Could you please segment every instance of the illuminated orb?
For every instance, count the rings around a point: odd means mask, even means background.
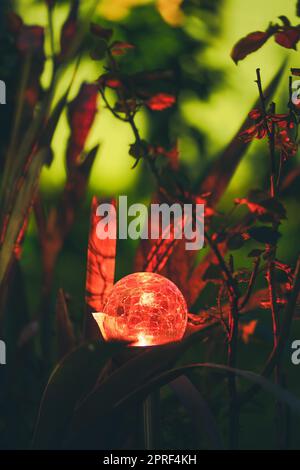
[[[94,313],[93,315],[99,326],[103,336],[107,341],[120,340],[131,342],[135,346],[150,346],[163,344],[181,340],[185,332],[187,321],[187,306],[184,297],[175,284],[163,276],[154,273],[138,272],[124,277],[114,285],[102,312]]]

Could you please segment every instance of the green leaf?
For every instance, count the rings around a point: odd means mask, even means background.
[[[101,39],[97,41],[92,50],[90,55],[92,59],[97,61],[99,60],[103,60],[105,57],[107,50],[107,42],[103,39]]]
[[[255,258],[261,256],[264,252],[264,250],[256,249],[251,250],[248,254],[248,257],[253,258]]]
[[[244,238],[239,234],[234,234],[228,239],[227,246],[229,250],[236,250],[241,248],[244,244]]]
[[[20,187],[17,193],[14,205],[11,214],[9,214],[3,242],[0,248],[0,284],[1,284],[6,274],[14,255],[14,248],[23,225],[27,218],[28,214],[37,186],[38,180],[42,166],[46,159],[50,149],[43,148],[34,155],[26,173],[20,178]]]
[[[203,280],[207,281],[212,280],[219,280],[223,279],[222,271],[221,270],[219,266],[220,265],[212,264],[207,268],[203,276]]]
[[[272,394],[280,401],[291,407],[296,413],[300,414],[300,400],[286,390],[259,375],[252,372],[228,367],[224,365],[209,363],[195,363],[173,369],[166,370],[153,376],[147,382],[145,379],[145,371],[139,367],[136,371],[136,379],[133,378],[134,367],[131,366],[131,374],[128,375],[122,371],[129,364],[126,364],[109,377],[105,382],[98,386],[79,408],[75,416],[75,421],[73,424],[71,441],[67,445],[76,448],[85,448],[94,437],[96,423],[101,431],[105,436],[105,429],[112,421],[116,426],[116,416],[121,416],[126,409],[128,413],[134,407],[141,403],[150,395],[156,391],[161,387],[168,384],[184,374],[197,369],[211,369],[226,375],[230,372],[260,386],[266,391]],[[152,353],[148,357],[150,360],[158,357],[157,352],[157,348],[153,348]],[[99,434],[97,442],[101,449],[101,442]],[[127,381],[120,381],[121,375],[123,380],[127,376]],[[138,378],[140,372],[144,372],[142,377]],[[166,368],[165,362],[162,368]]]
[[[145,140],[141,140],[141,141],[138,142],[138,141],[130,145],[129,154],[133,157],[138,160],[141,158],[143,158],[147,155],[148,149],[148,144]]]
[[[124,349],[124,345],[109,343],[98,342],[89,342],[84,344],[67,355],[56,367],[51,375],[43,395],[36,426],[33,444],[33,449],[57,449],[61,448],[63,439],[65,438],[65,432],[71,421],[76,405],[89,393],[96,382],[100,372],[108,360],[117,353]]]
[[[168,384],[178,397],[182,404],[189,413],[193,424],[197,440],[200,440],[203,434],[208,437],[211,443],[211,447],[214,449],[223,449],[222,441],[215,419],[207,402],[203,398],[198,390],[188,377],[181,375]]]
[[[141,386],[154,375],[159,373],[168,368],[174,363],[182,352],[191,343],[189,339],[187,341],[149,348],[131,348],[123,358],[123,364],[102,383],[97,386],[93,391],[80,405],[75,413],[68,442],[68,447],[88,446],[89,440],[89,433],[93,433],[95,428],[95,424],[102,422],[102,417],[109,415],[113,409],[116,403]]]
[[[273,228],[266,226],[262,226],[258,227],[254,227],[249,229],[248,232],[251,238],[261,243],[274,245],[275,244],[276,244],[281,235],[278,231],[273,229]]]
[[[61,358],[74,349],[76,343],[74,331],[72,323],[69,314],[64,292],[62,289],[59,289],[57,298],[56,309],[56,324],[57,328],[58,348],[59,357]]]
[[[193,370],[200,369],[211,369],[216,372],[228,374],[230,372],[251,382],[260,386],[261,388],[275,396],[279,401],[286,404],[300,416],[300,399],[278,385],[271,382],[262,376],[253,372],[229,367],[225,365],[210,363],[195,363],[169,370],[157,376],[147,383],[142,386],[134,392],[121,400],[116,404],[116,408],[122,406],[128,406],[133,402],[143,399],[159,387],[161,387],[176,379],[176,378]]]
[[[5,228],[4,240],[0,248],[0,284],[2,283],[13,256],[13,252],[15,244],[23,224],[27,217],[34,197],[38,182],[39,177],[43,164],[50,162],[52,157],[51,149],[50,145],[59,119],[65,105],[72,82],[72,80],[67,91],[59,101],[52,113],[39,139],[37,152],[31,156],[31,149],[40,131],[47,114],[52,97],[52,92],[49,91],[43,102],[40,112],[29,128],[22,142],[19,151],[16,156],[16,170],[9,171],[9,162],[3,178],[2,197],[2,212],[1,217],[2,221],[7,217],[9,222]],[[20,188],[18,192],[16,190],[17,186]]]

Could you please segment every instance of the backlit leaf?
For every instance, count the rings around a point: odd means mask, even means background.
[[[55,368],[50,377],[42,398],[35,430],[33,445],[33,449],[59,449],[63,446],[63,441],[76,406],[93,388],[102,369],[108,360],[115,354],[124,349],[124,346],[117,344],[109,344],[98,341],[93,343],[89,342],[84,344],[67,355],[63,359]]]
[[[96,85],[92,84],[83,83],[76,98],[68,105],[68,118],[71,131],[71,135],[68,142],[67,153],[67,165],[69,169],[74,166],[78,165],[80,156],[84,148],[85,143],[95,118],[97,111],[97,103],[98,91]]]
[[[91,210],[90,228],[87,259],[86,286],[86,303],[88,307],[86,331],[91,326],[91,331],[96,331],[99,336],[98,329],[95,320],[91,317],[91,312],[101,312],[106,299],[114,283],[115,273],[116,240],[117,223],[115,217],[111,222],[111,226],[114,233],[110,233],[110,237],[103,240],[97,237],[97,225],[103,217],[97,215],[97,208],[100,202],[95,196],[92,201]],[[112,200],[110,203],[115,204]]]
[[[175,96],[165,93],[157,93],[159,94],[153,96],[146,101],[145,103],[147,107],[153,111],[161,111],[171,107],[175,104],[176,100]]]
[[[75,346],[75,337],[72,323],[70,318],[66,301],[65,295],[62,289],[59,289],[57,298],[56,309],[56,321],[57,329],[58,347],[59,357],[63,357],[72,350]]]
[[[268,32],[256,31],[249,34],[238,41],[235,45],[231,53],[231,56],[235,63],[237,63],[251,53],[261,48],[266,42],[269,39],[270,35]]]

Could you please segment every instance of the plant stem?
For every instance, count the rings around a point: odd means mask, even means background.
[[[256,83],[257,82],[265,125],[268,137],[270,162],[270,197],[273,198],[277,196],[277,186],[280,181],[280,177],[276,175],[275,133],[275,125],[273,121],[268,119],[265,104],[265,100],[262,89],[260,73],[260,69],[256,69],[257,77]],[[276,285],[275,270],[276,246],[274,247],[267,245],[266,249],[269,254],[268,266],[266,275],[267,279],[272,316],[273,332],[273,348],[277,349],[280,328],[277,301]],[[278,434],[278,440],[277,447],[283,447],[286,440],[285,435],[284,424],[287,420],[281,403],[277,403],[280,434]],[[275,380],[279,385],[283,385],[283,377],[281,371],[280,357],[275,367]],[[275,104],[271,102],[270,114],[275,114]],[[277,231],[279,223],[277,222],[273,222],[273,229]]]
[[[238,449],[239,441],[239,411],[237,399],[238,400],[235,374],[228,373],[229,406],[229,449]],[[238,323],[239,319],[238,306],[238,300],[235,295],[231,294],[230,303],[230,332],[228,346],[228,366],[232,368],[236,368],[237,356],[238,332]]]
[[[239,306],[239,310],[241,310],[246,306],[250,299],[252,294],[256,279],[259,271],[260,261],[260,257],[258,257],[255,261],[254,266],[248,285],[246,293]]]
[[[160,393],[159,389],[153,392],[143,401],[142,406],[142,414],[143,440],[142,445],[143,449],[148,450],[154,450],[159,448],[159,411]]]
[[[227,361],[229,367],[234,368],[236,367],[237,357],[238,335],[239,311],[239,304],[238,304],[240,295],[236,280],[234,279],[233,275],[217,246],[206,232],[205,237],[209,245],[213,251],[219,263],[220,267],[224,274],[230,303],[229,318],[228,356]],[[229,445],[230,449],[237,449],[239,444],[239,415],[238,398],[235,374],[229,373],[228,378],[229,406]]]
[[[296,306],[299,293],[300,293],[300,257],[299,255],[297,262],[296,268],[294,274],[294,281],[292,291],[288,302],[285,311],[284,319],[281,326],[280,332],[277,343],[277,347],[273,349],[262,373],[262,377],[269,377],[274,370],[284,351],[287,341],[289,337],[291,325],[295,311]],[[248,389],[244,394],[239,397],[239,406],[244,404],[251,400],[260,390],[260,385],[255,384]]]

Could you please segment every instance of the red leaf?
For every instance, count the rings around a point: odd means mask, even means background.
[[[236,64],[241,60],[251,53],[257,50],[263,46],[270,36],[269,32],[256,31],[249,34],[245,37],[239,40],[235,45],[231,53],[231,57]]]
[[[129,43],[125,42],[116,42],[112,45],[111,50],[112,54],[115,56],[121,56],[125,54],[129,50],[134,49],[135,46]]]
[[[68,16],[62,28],[61,33],[60,43],[61,47],[61,51],[59,56],[59,60],[61,60],[67,55],[71,45],[77,33],[78,25],[78,20],[79,0],[73,0]]]
[[[96,231],[97,225],[102,218],[96,215],[97,206],[99,206],[100,202],[95,196],[92,201],[89,239],[88,246],[87,264],[86,287],[86,303],[92,312],[101,312],[106,299],[114,283],[115,269],[116,243],[116,239],[108,238],[104,240],[98,238]],[[115,221],[115,237],[117,230],[116,220]],[[111,203],[115,204],[112,200]]]
[[[176,224],[172,220],[170,226],[170,236],[164,239],[161,233],[159,239],[142,239],[136,254],[135,267],[135,271],[157,272],[164,275],[175,283],[179,288],[188,302],[187,278],[194,262],[194,252],[186,250],[186,238],[178,239],[174,239],[174,227],[179,228],[184,223],[184,219],[177,219]],[[164,202],[159,195],[151,202],[160,204]],[[150,218],[148,224],[149,228],[153,222]]]
[[[15,13],[11,11],[7,13],[7,21],[8,29],[11,33],[16,34],[20,31],[23,25],[23,22],[20,16]]]
[[[167,239],[163,239],[163,235],[161,232],[161,227],[158,228],[159,232],[159,239],[142,239],[136,254],[135,267],[136,271],[161,272],[165,266],[175,246],[180,240],[174,238],[174,222],[167,228],[170,229],[170,235]],[[161,199],[160,195],[157,195],[153,198],[152,203],[160,204],[166,201]],[[154,227],[149,213],[148,227]]]
[[[113,30],[104,28],[97,24],[93,23],[91,23],[90,28],[91,33],[97,37],[101,38],[102,39],[109,40],[113,34]]]
[[[44,29],[39,26],[29,26],[25,25],[20,17],[14,13],[10,13],[8,16],[8,27],[15,39],[16,47],[22,56],[30,53],[31,57],[30,66],[26,87],[24,91],[24,99],[25,105],[23,111],[22,121],[24,122],[24,126],[28,125],[32,118],[34,108],[39,99],[41,90],[40,81],[40,77],[43,71],[45,58],[44,49]]]
[[[79,163],[79,158],[83,150],[88,134],[96,116],[97,108],[97,99],[98,93],[96,85],[92,84],[83,83],[76,98],[68,105],[68,117],[71,130],[71,135],[68,143],[67,154],[67,164],[68,168],[75,166]]]
[[[69,172],[67,181],[59,208],[60,209],[58,213],[59,218],[57,222],[59,224],[61,236],[63,238],[67,235],[72,226],[78,207],[85,200],[86,190],[91,169],[98,151],[100,145],[96,145],[91,151],[89,151],[84,160],[80,165],[74,168]]]
[[[258,321],[259,320],[252,320],[252,321],[245,323],[239,325],[239,331],[241,335],[242,339],[242,341],[246,344],[248,344],[252,336],[254,335]]]
[[[18,235],[15,245],[14,250],[14,254],[16,259],[20,259],[21,257],[22,251],[22,247],[26,232],[28,224],[29,219],[29,215],[31,207],[30,208],[27,215],[24,219],[23,223]]]
[[[33,52],[36,54],[43,56],[44,54],[43,50],[44,44],[44,29],[39,26],[29,26],[23,25],[20,30],[17,39],[17,46],[18,50],[22,53]]]
[[[168,150],[161,146],[153,146],[149,145],[149,153],[155,156],[156,155],[161,155],[165,157],[169,160],[170,167],[174,170],[178,170],[179,166],[179,152],[178,147],[176,144],[172,149]]]
[[[122,83],[121,81],[117,79],[111,78],[112,79],[107,79],[105,85],[111,88],[118,88],[122,87]]]
[[[120,79],[115,75],[110,73],[106,73],[106,74],[101,75],[97,81],[98,84],[102,89],[106,87],[112,88],[114,89],[122,87],[122,83]]]
[[[148,108],[154,111],[161,111],[170,107],[173,106],[176,101],[176,98],[172,95],[164,93],[160,93],[158,94],[153,96],[146,101],[146,104]]]
[[[262,117],[262,113],[261,109],[257,108],[255,108],[248,113],[250,114],[248,114],[251,119],[256,120],[261,119]]]
[[[286,48],[292,49],[290,48],[296,49],[296,45],[300,38],[300,29],[290,27],[292,28],[287,28],[282,31],[277,32],[275,35],[275,41],[280,45]]]

